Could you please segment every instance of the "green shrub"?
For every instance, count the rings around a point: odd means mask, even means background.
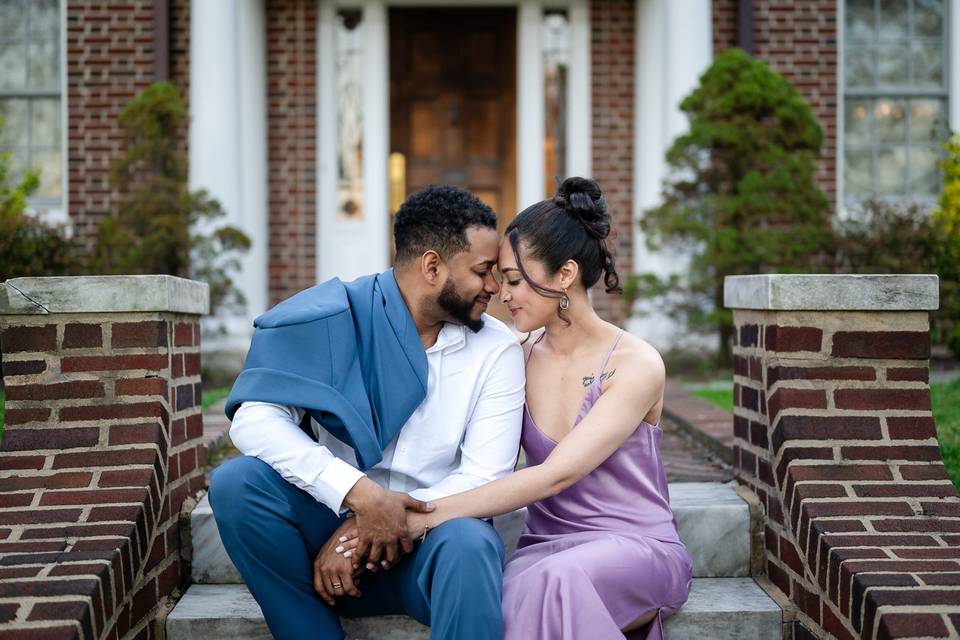
[[[211,285],[211,309],[242,306],[245,298],[233,284],[229,274],[238,269],[237,254],[250,248],[250,240],[241,230],[228,226],[215,227],[215,219],[224,215],[221,205],[204,191],[189,191],[187,177],[187,160],[181,142],[187,116],[182,99],[172,83],[162,82],[149,86],[124,108],[118,121],[125,138],[125,153],[111,168],[110,183],[117,195],[116,210],[98,226],[96,247],[90,262],[92,272],[104,274],[163,273],[202,280]]]
[[[27,199],[39,186],[39,175],[34,171],[30,172],[16,184],[10,184],[9,166],[10,152],[2,152],[0,156],[0,282],[15,277],[70,274],[76,270],[77,262],[72,246],[63,226],[49,224],[26,213]],[[0,117],[0,132],[5,124]]]
[[[665,156],[673,172],[664,185],[662,205],[647,212],[639,223],[652,250],[678,249],[692,258],[688,272],[665,279],[646,273],[632,279],[626,290],[635,297],[657,297],[660,305],[694,332],[714,332],[719,336],[718,365],[729,365],[729,339],[733,331],[731,313],[723,307],[723,282],[726,275],[774,272],[821,271],[824,256],[831,246],[828,199],[815,185],[815,171],[823,136],[812,110],[788,80],[737,48],[720,53],[701,78],[698,86],[679,106],[689,119],[689,131],[677,138]]]

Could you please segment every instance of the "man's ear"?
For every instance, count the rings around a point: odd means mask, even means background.
[[[559,271],[560,279],[560,288],[564,290],[572,286],[579,274],[579,266],[577,262],[573,260],[567,260],[561,267]]]
[[[446,267],[442,259],[436,251],[432,250],[428,250],[420,257],[420,267],[421,273],[426,281],[432,286],[437,286],[442,284],[446,280],[446,275],[445,271]]]

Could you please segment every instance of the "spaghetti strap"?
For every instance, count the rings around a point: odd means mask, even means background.
[[[599,380],[605,372],[608,362],[618,343],[624,332],[621,328],[616,337],[608,351],[596,379]]]

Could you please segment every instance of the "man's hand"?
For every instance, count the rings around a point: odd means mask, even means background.
[[[347,595],[357,597],[361,595],[356,583],[356,568],[353,560],[338,553],[336,549],[342,545],[341,538],[350,539],[356,536],[356,522],[354,518],[348,518],[337,529],[319,551],[314,562],[314,588],[321,598],[331,606],[335,605],[335,598]]]
[[[405,493],[386,490],[365,477],[358,481],[346,496],[344,502],[356,515],[356,525],[358,532],[358,541],[353,560],[359,560],[363,558],[375,564],[384,560],[390,565],[396,564],[401,550],[407,554],[415,548],[407,530],[406,515],[408,509],[426,514],[435,509],[433,505],[415,499]]]
[[[409,538],[415,540],[423,538],[430,527],[430,515],[408,510],[406,514],[406,523]],[[357,530],[354,528],[339,539],[339,544],[334,551],[346,558],[354,558],[359,541]],[[373,573],[377,572],[380,567],[367,561],[365,568]],[[389,569],[392,565],[381,565],[385,569]]]

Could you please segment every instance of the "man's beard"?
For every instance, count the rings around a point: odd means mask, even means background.
[[[470,313],[478,298],[467,300],[460,296],[455,287],[452,279],[448,277],[437,299],[437,304],[451,316],[455,320],[465,325],[475,333],[480,331],[484,325],[483,317],[476,319],[471,318]]]

